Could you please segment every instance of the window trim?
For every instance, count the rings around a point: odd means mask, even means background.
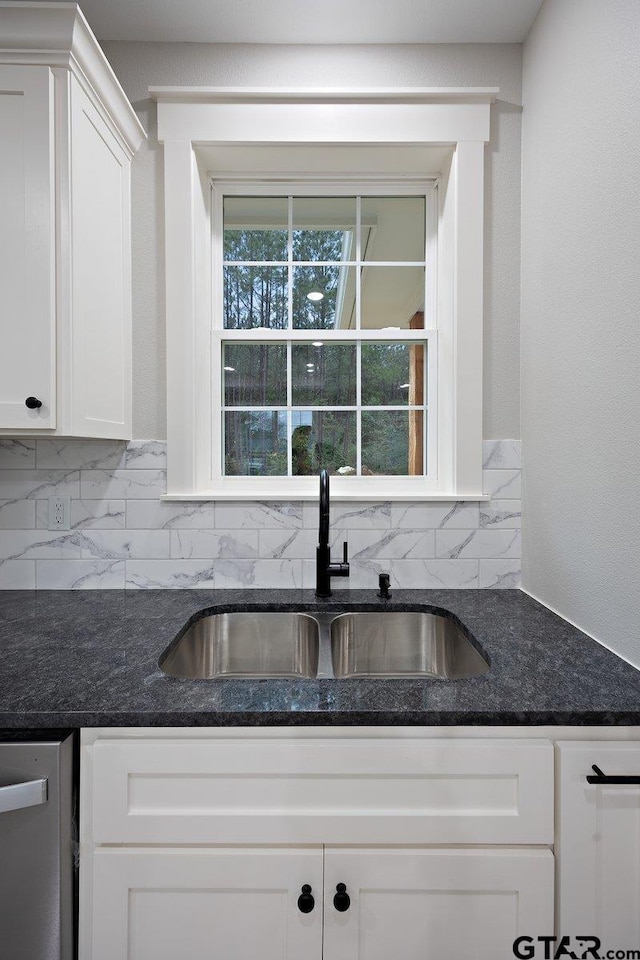
[[[151,94],[158,102],[158,137],[164,143],[166,260],[168,500],[251,499],[316,499],[317,490],[300,490],[294,478],[279,478],[277,495],[256,482],[265,478],[248,477],[245,491],[234,477],[234,491],[208,488],[201,479],[207,476],[207,436],[211,438],[210,391],[211,230],[208,182],[211,176],[202,147],[214,145],[316,144],[448,146],[452,162],[441,174],[438,197],[438,317],[450,318],[438,331],[438,362],[449,388],[438,396],[438,489],[426,490],[424,478],[403,478],[397,491],[387,478],[336,478],[333,493],[341,499],[445,500],[484,499],[481,483],[484,148],[489,139],[489,108],[498,91],[494,88],[389,90],[294,90],[151,88]]]

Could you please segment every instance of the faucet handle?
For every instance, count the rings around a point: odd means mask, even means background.
[[[344,540],[343,545],[343,562],[344,564],[348,564],[348,542]]]

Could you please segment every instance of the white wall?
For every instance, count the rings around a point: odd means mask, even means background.
[[[637,507],[640,469],[640,4],[631,0],[546,0],[525,45],[523,88],[522,322],[522,431],[524,462],[523,584],[528,591],[640,666],[640,521]]]
[[[267,85],[442,86],[497,85],[501,88],[500,100],[493,108],[492,139],[487,155],[486,195],[485,344],[485,438],[519,438],[519,270],[521,46],[516,44],[489,44],[290,47],[267,45],[135,43],[103,43],[105,52],[151,137],[133,162],[133,191],[134,437],[165,438],[165,354],[162,210],[162,149],[155,139],[155,106],[148,98],[149,85]]]

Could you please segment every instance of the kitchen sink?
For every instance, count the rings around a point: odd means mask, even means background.
[[[480,676],[488,671],[489,664],[454,620],[436,614],[417,612],[378,612],[372,613],[347,613],[333,618],[330,629],[333,670],[336,678],[358,677],[362,678],[429,677],[456,679]]]
[[[458,679],[479,676],[487,672],[490,666],[457,621],[434,613],[393,611],[338,613],[320,610],[310,614],[298,612],[234,612],[204,616],[189,624],[162,654],[158,664],[164,673],[174,677],[196,679],[233,678],[395,678],[423,677]]]
[[[194,622],[166,649],[159,662],[160,669],[170,676],[195,679],[218,678],[278,678],[313,678],[317,674],[319,650],[319,624],[313,617],[300,613],[254,613],[241,612],[209,615]]]

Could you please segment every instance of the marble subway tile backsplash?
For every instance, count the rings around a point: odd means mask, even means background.
[[[166,445],[159,441],[100,441],[0,438],[0,589],[102,589],[290,587],[314,587],[318,515],[317,502],[162,502],[159,498],[165,489]],[[496,440],[483,444],[483,489],[493,499],[482,502],[331,502],[331,541],[335,555],[341,554],[343,539],[349,542],[351,578],[332,582],[333,589],[376,587],[378,573],[390,570],[392,588],[512,588],[520,585],[521,455],[519,440]],[[48,531],[48,497],[70,496],[70,531]]]

